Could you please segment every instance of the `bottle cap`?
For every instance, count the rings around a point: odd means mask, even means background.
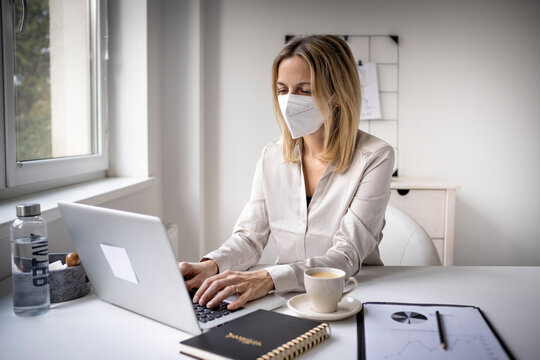
[[[19,217],[37,216],[41,215],[40,204],[36,203],[32,204],[20,204],[16,205],[16,215]]]

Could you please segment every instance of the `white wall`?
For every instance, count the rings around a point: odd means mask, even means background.
[[[177,1],[173,0],[163,0],[161,4],[161,25],[156,25],[161,27],[161,100],[163,123],[161,131],[162,137],[161,151],[162,155],[163,219],[167,222],[178,224],[181,253],[180,260],[198,261],[199,257],[199,239],[202,235],[200,230],[201,204],[200,172],[201,172],[201,150],[200,127],[202,126],[200,101],[201,85],[201,62],[200,35],[201,31],[200,2],[196,0]]]
[[[540,265],[540,242],[536,241],[540,232],[538,204],[540,198],[540,143],[535,139],[540,133],[540,67],[540,3],[532,1],[437,1],[429,0],[407,1],[284,0],[276,1],[228,0],[203,2],[199,19],[203,25],[200,40],[203,55],[200,69],[195,63],[197,46],[188,41],[198,39],[186,34],[197,30],[187,25],[196,22],[181,10],[192,3],[188,1],[162,7],[162,16],[167,30],[163,64],[170,79],[164,79],[163,92],[177,99],[164,104],[164,134],[170,128],[174,133],[164,135],[164,156],[169,167],[164,174],[165,208],[195,218],[195,211],[200,211],[206,250],[214,248],[229,236],[237,217],[248,198],[255,164],[264,145],[278,135],[272,112],[271,101],[270,67],[274,57],[283,45],[285,34],[320,33],[349,34],[399,34],[400,41],[400,175],[431,176],[462,185],[457,194],[455,264]],[[185,141],[187,134],[197,135],[196,124],[200,126],[200,139],[204,139],[204,152],[198,154],[202,170],[202,187],[189,169],[198,167],[187,158],[201,144],[190,138],[183,144],[173,144],[174,135]],[[185,183],[193,193],[201,191],[202,208],[189,209],[194,202],[190,196],[184,197],[186,189],[179,190]],[[203,72],[202,88],[191,88],[194,78],[189,71]],[[197,90],[200,94],[204,112],[201,120],[196,117]],[[183,41],[172,41],[176,36],[182,37]],[[194,66],[186,72],[184,66]]]
[[[109,90],[109,104],[108,109],[110,137],[109,146],[109,157],[110,163],[108,172],[109,176],[131,176],[136,177],[147,176],[149,172],[148,145],[148,93],[149,89],[148,76],[148,48],[147,3],[143,0],[132,1],[120,0],[109,1],[108,10],[110,39],[109,44],[108,82]]]
[[[161,135],[162,131],[161,92],[161,2],[142,0],[108,0],[109,33],[109,63],[108,67],[109,83],[109,176],[132,177],[144,177],[151,176],[162,179],[162,161]],[[158,216],[162,216],[163,205],[162,200],[162,184],[160,183],[141,192],[101,205],[107,207]]]

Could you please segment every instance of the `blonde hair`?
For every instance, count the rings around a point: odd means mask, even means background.
[[[323,117],[325,130],[323,151],[318,158],[323,161],[336,162],[333,170],[337,172],[345,171],[352,160],[356,144],[361,101],[361,88],[357,68],[352,53],[346,42],[337,36],[329,35],[318,35],[306,37],[295,38],[284,47],[273,62],[272,71],[272,80],[274,108],[283,140],[283,154],[286,161],[291,162],[299,162],[298,158],[294,151],[296,146],[303,143],[302,138],[293,139],[282,115],[278,101],[277,83],[279,66],[283,60],[291,57],[298,56],[305,60],[309,66],[311,74],[311,90],[312,96]]]

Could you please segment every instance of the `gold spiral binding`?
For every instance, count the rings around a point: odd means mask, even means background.
[[[330,336],[330,328],[327,323],[323,323],[312,329],[294,339],[259,357],[257,360],[291,360],[304,352],[309,350],[326,339]]]

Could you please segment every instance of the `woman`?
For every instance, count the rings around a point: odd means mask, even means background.
[[[233,310],[254,299],[273,292],[303,291],[303,273],[307,268],[321,266],[341,268],[349,276],[357,274],[362,264],[382,265],[378,250],[384,224],[384,215],[390,194],[390,184],[394,161],[393,148],[377,138],[358,130],[361,99],[361,90],[355,61],[346,42],[335,36],[311,36],[293,40],[285,46],[273,63],[272,74],[274,106],[282,136],[264,148],[256,169],[250,199],[240,216],[231,237],[218,249],[208,254],[198,263],[181,263],[180,268],[189,289],[198,288],[193,301],[211,308],[235,293],[239,298],[228,306]],[[255,271],[245,271],[257,263],[271,234],[278,252],[276,265]]]

